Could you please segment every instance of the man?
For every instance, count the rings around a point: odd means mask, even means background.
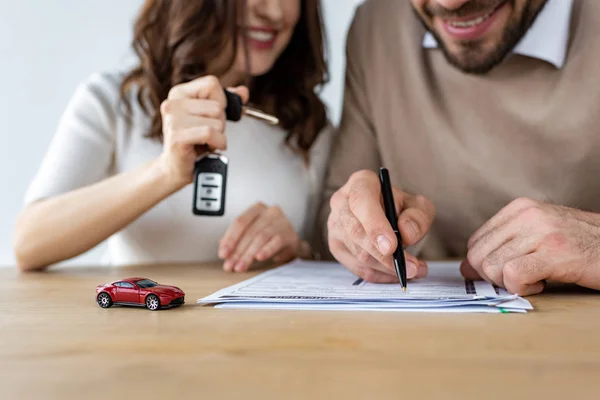
[[[465,257],[460,270],[471,279],[480,277],[523,296],[542,292],[545,280],[555,280],[600,289],[600,64],[600,2],[572,0],[370,0],[358,9],[348,37],[346,86],[343,114],[331,161],[326,194],[330,204],[322,209],[321,224],[327,223],[329,248],[334,257],[362,278],[374,282],[397,282],[391,256],[398,244],[382,210],[377,169],[382,166],[389,168],[399,213],[399,226],[404,243],[425,258]],[[426,264],[407,253],[407,273],[410,279],[426,275]]]

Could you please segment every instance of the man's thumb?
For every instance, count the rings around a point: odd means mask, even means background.
[[[464,278],[470,280],[481,280],[481,278],[476,270],[470,265],[469,261],[465,259],[461,264],[460,267],[460,271]]]

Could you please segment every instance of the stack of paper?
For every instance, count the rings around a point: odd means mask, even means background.
[[[443,312],[482,312],[499,313],[517,312],[524,313],[533,308],[527,300],[511,294],[484,281],[467,281],[460,275],[458,263],[429,263],[429,275],[424,279],[409,281],[406,294],[398,284],[375,284],[364,282],[338,263],[309,262],[297,260],[289,264],[269,271],[198,300],[198,304],[214,304],[220,308],[290,309],[305,310],[353,310]]]

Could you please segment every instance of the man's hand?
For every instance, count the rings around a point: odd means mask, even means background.
[[[352,175],[346,184],[332,196],[330,201],[331,211],[328,221],[328,240],[330,249],[335,258],[358,276],[369,282],[387,283],[398,282],[393,263],[392,255],[399,244],[383,209],[379,177],[373,171],[361,171]],[[394,189],[394,196],[399,218],[398,224],[404,245],[411,246],[420,241],[429,230],[435,215],[435,209],[432,203],[422,196],[413,196]],[[409,254],[405,253],[408,279],[425,276],[427,272],[427,265]]]
[[[464,276],[470,279],[482,278],[489,282],[505,288],[510,292],[524,296],[540,293],[543,289],[545,280],[573,283],[590,288],[600,289],[600,215],[566,207],[553,205],[523,198],[513,201],[475,232],[469,240],[467,260],[460,266]]]

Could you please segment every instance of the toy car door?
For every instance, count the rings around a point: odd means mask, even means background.
[[[130,303],[139,303],[140,299],[139,298],[139,289],[135,287],[132,283],[126,282],[121,282],[117,289],[118,295],[118,301]]]

